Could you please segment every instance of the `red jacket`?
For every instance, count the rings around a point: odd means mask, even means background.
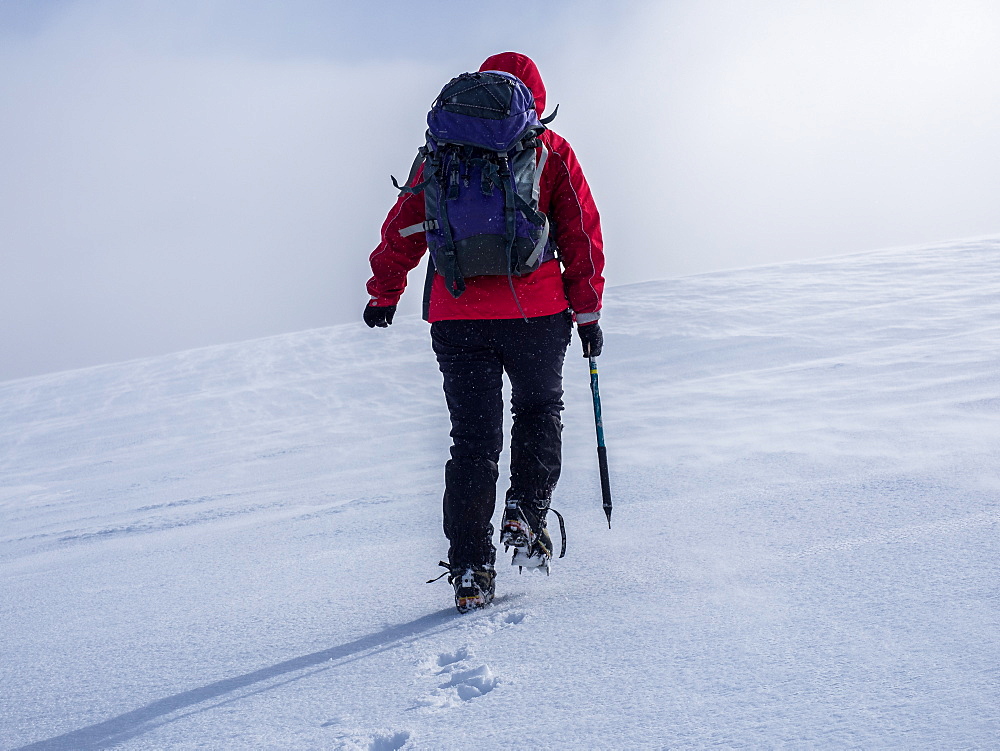
[[[447,290],[442,276],[435,273],[429,303],[428,321],[464,319],[508,319],[521,317],[518,301],[528,317],[550,315],[571,308],[581,322],[595,320],[602,304],[604,255],[599,215],[580,165],[569,143],[549,129],[540,136],[550,152],[541,177],[539,209],[549,216],[563,267],[558,260],[546,262],[536,272],[513,279],[517,300],[512,295],[507,277],[474,277],[466,279],[466,291],[456,299]],[[399,230],[425,221],[424,200],[421,194],[405,194],[399,198],[382,226],[380,243],[370,257],[373,275],[366,285],[375,305],[395,305],[405,289],[407,273],[417,266],[427,247],[424,233],[401,237]],[[503,53],[487,59],[479,69],[504,71],[518,76],[532,91],[539,114],[545,110],[545,89],[535,64],[526,56],[515,53]]]

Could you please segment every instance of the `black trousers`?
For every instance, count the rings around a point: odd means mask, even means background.
[[[439,321],[431,325],[432,344],[443,376],[444,390],[451,418],[452,455],[445,468],[444,531],[450,543],[449,560],[454,567],[496,562],[491,521],[495,508],[499,458],[503,444],[503,411],[502,380],[505,372],[510,382],[513,415],[509,499],[548,500],[559,478],[561,463],[562,368],[572,329],[569,312],[527,319]]]

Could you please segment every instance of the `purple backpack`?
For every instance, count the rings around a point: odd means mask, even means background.
[[[450,293],[457,298],[465,291],[465,278],[480,276],[508,276],[513,293],[512,277],[528,274],[555,256],[547,217],[538,210],[539,182],[549,152],[538,137],[549,120],[539,121],[530,89],[519,78],[504,72],[489,71],[463,74],[446,84],[429,112],[426,144],[420,148],[406,183],[402,188],[393,177],[393,184],[403,193],[424,193],[426,221],[400,230],[402,237],[425,231],[434,271],[442,275]],[[412,184],[422,164],[423,172],[421,183]]]

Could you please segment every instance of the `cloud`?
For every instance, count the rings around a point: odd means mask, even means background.
[[[566,113],[559,123],[578,147],[604,211],[613,274],[632,280],[1000,231],[1000,183],[995,178],[1000,161],[994,135],[1000,126],[1000,103],[995,96],[1000,60],[1000,8],[990,2],[795,2],[656,3],[636,8],[619,33],[601,43],[601,33],[593,26],[578,27],[556,74]],[[593,117],[575,114],[594,101],[614,103]]]
[[[86,19],[62,24],[6,57],[0,117],[0,224],[4,227],[0,309],[3,319],[0,378],[287,331],[344,320],[363,304],[367,254],[376,242],[383,213],[394,198],[388,173],[405,169],[422,133],[422,112],[433,93],[420,83],[441,78],[422,65],[367,62],[352,65],[324,60],[264,59],[234,54],[180,53],[145,47],[119,27]],[[407,141],[397,135],[402,128],[412,133]]]

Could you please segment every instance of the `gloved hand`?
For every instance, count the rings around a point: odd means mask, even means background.
[[[583,346],[583,357],[596,357],[600,355],[603,347],[603,334],[598,321],[577,326],[577,330]]]
[[[363,317],[366,324],[371,328],[378,327],[386,327],[391,325],[396,309],[396,305],[384,306],[379,306],[372,304],[368,304],[365,309]]]

